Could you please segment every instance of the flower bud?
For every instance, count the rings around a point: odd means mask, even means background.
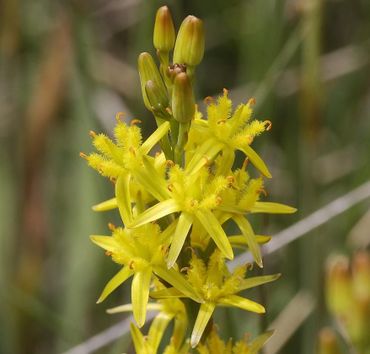
[[[187,16],[182,23],[179,30],[175,44],[174,55],[173,59],[174,63],[183,64],[190,66],[195,66],[199,64],[203,58],[205,41],[204,34],[203,25],[202,21],[194,16]]]
[[[195,112],[195,101],[194,97],[191,82],[186,73],[180,73],[175,77],[172,95],[172,107],[173,115],[176,120],[181,123],[185,123],[190,121],[193,117]]]
[[[364,251],[361,251],[354,255],[353,264],[353,290],[356,300],[366,300],[370,301],[370,257],[368,253]]]
[[[146,85],[148,81],[152,81],[155,87],[157,97],[161,97],[161,102],[168,106],[168,103],[164,103],[164,97],[167,97],[167,91],[157,66],[154,61],[154,60],[150,54],[146,52],[144,52],[139,55],[138,60],[138,68],[140,79],[142,94],[144,101],[146,107],[150,110],[152,110],[152,105],[148,98],[146,90]]]
[[[319,336],[318,354],[339,354],[341,353],[336,336],[333,330],[329,328],[325,328],[320,331]]]
[[[168,52],[172,50],[174,46],[175,40],[175,30],[171,14],[167,6],[162,6],[157,10],[154,28],[153,39],[153,43],[155,48],[160,51],[164,52]]]
[[[163,118],[167,118],[168,116],[166,109],[169,105],[168,96],[163,94],[163,91],[159,89],[157,85],[151,80],[150,80],[146,82],[145,87],[146,95],[150,105],[153,112],[154,113]]]
[[[353,301],[351,278],[348,259],[343,257],[333,259],[329,264],[326,281],[326,298],[328,307],[331,312],[335,315],[341,317],[346,317],[351,310],[354,300]]]

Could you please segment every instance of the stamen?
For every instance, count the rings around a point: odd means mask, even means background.
[[[180,271],[181,273],[186,272],[191,269],[189,268],[191,267],[184,267],[180,269]]]
[[[265,120],[264,123],[266,127],[265,126],[266,131],[269,131],[272,127],[272,122],[269,120]]]
[[[171,192],[172,192],[174,187],[173,184],[168,184],[167,189]]]
[[[91,138],[95,138],[97,135],[92,129],[91,131],[90,129],[89,134]]]
[[[133,270],[134,268],[134,263],[136,263],[132,260],[131,260],[128,265],[129,269]]]
[[[256,103],[256,99],[254,98],[250,98],[247,103],[249,105],[255,105]]]
[[[220,205],[222,202],[222,198],[219,196],[217,196],[216,199],[216,205]]]
[[[217,121],[217,123],[218,125],[225,124],[227,120],[228,119],[224,119]]]
[[[233,176],[227,176],[226,179],[229,185],[229,186],[235,183],[235,177]]]
[[[245,159],[242,166],[242,170],[245,171],[247,166],[249,162],[248,156],[246,159],[245,157]]]
[[[208,105],[212,104],[214,102],[214,98],[210,96],[206,96],[208,97],[205,97],[203,101],[204,101],[205,104]]]
[[[223,92],[224,96],[227,96],[229,91],[225,88],[223,88]]]
[[[111,232],[112,230],[112,232],[116,230],[116,226],[112,223],[108,223],[108,227]]]
[[[107,256],[111,256],[114,254],[110,251],[106,251],[105,254]]]
[[[115,118],[117,121],[118,122],[122,122],[122,120],[125,116],[125,113],[123,112],[117,112]]]
[[[143,122],[141,120],[137,119],[132,119],[130,123],[130,125],[142,124],[141,123]]]
[[[268,195],[266,190],[263,188],[262,188],[257,191],[260,193],[262,193],[266,198],[267,196]]]
[[[79,154],[80,157],[86,159],[84,160],[88,160],[88,157],[85,153],[81,152]]]

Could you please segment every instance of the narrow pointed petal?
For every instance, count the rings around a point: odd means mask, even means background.
[[[162,244],[166,242],[168,240],[172,238],[175,232],[177,226],[178,220],[178,218],[177,218],[162,232],[160,237],[160,241]]]
[[[182,212],[179,218],[174,236],[171,245],[167,261],[168,268],[172,267],[176,261],[183,246],[186,238],[193,222],[193,217],[190,213]]]
[[[207,162],[213,160],[218,153],[222,150],[223,144],[216,141],[216,140],[209,138],[198,148],[188,165],[186,166],[186,170],[189,175],[195,173],[201,169]]]
[[[271,330],[260,335],[256,338],[250,343],[250,354],[258,354],[260,350],[271,337],[275,331]]]
[[[235,295],[229,295],[229,296],[219,299],[218,302],[224,305],[229,306],[236,307],[249,311],[262,314],[263,313],[265,313],[265,308],[261,305],[251,300]]]
[[[213,313],[215,308],[215,304],[213,303],[208,302],[200,305],[200,307],[197,318],[196,319],[191,337],[191,347],[194,348],[197,346],[202,336],[206,326],[208,323]]]
[[[92,208],[93,210],[98,212],[107,211],[114,209],[118,207],[117,200],[116,198],[112,198],[110,199],[95,205]]]
[[[91,241],[100,247],[107,251],[111,252],[115,252],[117,248],[117,244],[115,239],[111,236],[93,235],[91,235],[90,238]]]
[[[150,292],[149,296],[154,299],[177,298],[181,298],[185,297],[185,295],[177,289],[173,287],[170,288],[168,288]]]
[[[270,202],[256,202],[250,211],[253,213],[262,213],[283,214],[289,214],[294,213],[298,210],[296,208],[286,205],[278,203]]]
[[[266,165],[259,155],[258,155],[250,146],[246,145],[242,147],[238,147],[238,149],[242,151],[248,158],[253,165],[265,176],[269,178],[271,178],[272,177]]]
[[[120,214],[124,225],[128,225],[132,220],[131,195],[130,197],[130,183],[131,175],[128,173],[120,176],[117,180],[115,186],[115,193],[117,197],[117,201]]]
[[[158,143],[169,130],[170,126],[170,122],[165,122],[159,126],[146,140],[142,145],[141,144],[140,150],[144,155],[148,154],[151,149]]]
[[[131,337],[134,343],[135,350],[137,353],[144,354],[149,354],[146,349],[145,340],[144,336],[142,334],[138,328],[137,328],[131,321],[130,326]]]
[[[152,271],[151,267],[147,267],[147,268],[135,273],[132,284],[131,289],[131,297],[133,308],[133,314],[138,326],[141,327],[144,325],[146,317],[146,310],[149,297],[149,289],[152,275]]]
[[[260,268],[264,267],[263,266],[261,251],[256,238],[253,230],[250,224],[247,219],[243,216],[239,215],[235,216],[233,216],[233,220],[236,222],[242,233],[245,236],[248,247],[255,261]]]
[[[197,294],[189,282],[177,271],[174,268],[168,269],[162,266],[155,266],[154,269],[155,274],[170,284],[181,292],[188,297],[199,303],[203,302],[201,298]]]
[[[169,199],[159,203],[148,209],[137,217],[129,226],[130,228],[134,228],[145,224],[159,219],[170,214],[180,211],[180,207],[176,201],[172,199]]]
[[[132,312],[133,310],[133,306],[130,302],[129,304],[126,304],[111,308],[106,311],[109,314],[113,314],[125,312]],[[163,309],[163,305],[159,303],[148,303],[147,306],[147,311],[160,311]]]
[[[198,210],[195,214],[199,221],[209,234],[225,257],[229,259],[233,259],[234,257],[233,251],[229,241],[222,227],[217,219],[211,211],[207,210]]]
[[[233,247],[245,248],[248,247],[248,244],[245,237],[242,235],[231,235],[233,236],[228,236],[228,238],[230,242]],[[263,244],[268,243],[271,239],[272,238],[271,236],[259,235],[255,235],[257,243],[259,244]]]
[[[174,315],[163,312],[160,312],[155,318],[152,323],[149,330],[148,337],[148,343],[153,353],[156,353],[163,336],[171,320],[173,319]]]
[[[105,300],[106,297],[111,293],[120,285],[125,281],[132,275],[133,275],[133,271],[127,267],[123,267],[107,284],[103,290],[97,302],[98,303],[100,303]]]
[[[273,275],[269,275],[252,277],[244,279],[241,283],[238,288],[238,292],[244,290],[258,286],[264,284],[277,280],[281,275],[282,274],[275,274]]]

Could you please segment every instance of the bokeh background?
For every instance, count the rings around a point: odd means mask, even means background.
[[[139,118],[147,135],[155,125],[142,102],[136,65],[137,55],[144,50],[154,53],[151,39],[155,11],[160,5],[169,4],[178,28],[184,16],[192,14],[204,19],[206,31],[206,56],[197,70],[196,92],[199,99],[220,93],[225,86],[236,104],[253,96],[257,100],[255,117],[272,121],[273,129],[256,140],[255,146],[271,168],[274,178],[266,184],[269,199],[295,205],[299,211],[293,216],[273,216],[255,220],[257,232],[274,234],[370,178],[370,0],[203,0],[150,1],[136,0],[1,0],[0,6],[0,354],[61,353],[119,321],[123,317],[106,315],[105,309],[128,301],[128,287],[123,287],[100,305],[94,304],[105,283],[116,271],[116,265],[89,241],[88,235],[107,233],[107,222],[119,222],[116,213],[94,214],[90,206],[112,196],[112,185],[86,166],[78,153],[92,151],[88,130],[111,132],[117,111],[126,112],[127,119]],[[268,314],[262,317],[234,310],[218,312],[222,336],[241,338],[244,332],[259,333],[284,312],[278,337],[284,343],[277,352],[288,354],[310,354],[315,352],[317,334],[321,327],[333,322],[326,310],[323,292],[324,269],[328,256],[334,252],[350,254],[357,248],[370,245],[370,214],[367,200],[266,258],[266,273],[283,272],[283,279],[249,296],[267,304]],[[96,353],[119,353],[129,349],[129,338],[124,337],[101,349]]]

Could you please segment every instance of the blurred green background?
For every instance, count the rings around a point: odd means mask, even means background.
[[[269,199],[295,205],[299,211],[294,216],[272,216],[255,222],[257,232],[273,234],[369,179],[370,175],[370,0],[203,0],[152,1],[130,0],[1,0],[0,5],[0,347],[0,354],[61,353],[115,323],[123,317],[106,315],[105,309],[128,301],[128,287],[122,287],[101,305],[94,303],[107,280],[115,273],[116,267],[88,238],[89,234],[107,233],[107,222],[118,222],[117,213],[94,214],[90,206],[112,196],[112,185],[86,166],[78,153],[92,151],[88,130],[111,132],[117,111],[125,112],[128,119],[139,118],[147,135],[154,126],[154,121],[142,102],[136,65],[137,55],[143,51],[154,53],[151,39],[155,11],[160,5],[169,4],[178,28],[185,15],[192,14],[204,19],[206,31],[206,56],[197,70],[196,90],[199,99],[221,93],[223,88],[228,88],[235,104],[253,97],[257,99],[255,117],[272,120],[273,130],[256,140],[255,147],[270,166],[274,178],[266,184]],[[370,215],[368,202],[357,206],[267,258],[266,273],[282,272],[284,278],[249,296],[267,304],[268,314],[262,318],[234,310],[218,312],[223,336],[241,338],[246,330],[254,334],[263,331],[281,312],[287,316],[277,336],[285,343],[278,352],[288,354],[310,354],[315,352],[317,334],[320,328],[331,323],[323,298],[323,273],[327,256],[336,251],[350,254],[356,248],[369,246]],[[119,353],[127,350],[128,339],[123,338],[96,353]],[[291,308],[285,307],[297,294],[302,295]]]

